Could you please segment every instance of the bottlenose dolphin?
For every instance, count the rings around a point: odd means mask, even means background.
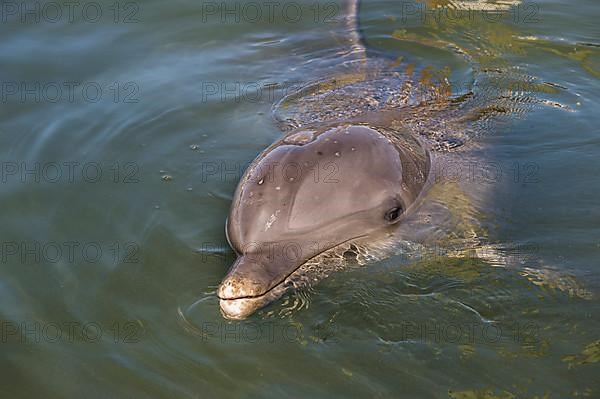
[[[356,1],[349,1],[347,21],[352,53],[358,60],[358,72],[302,90],[295,96],[284,99],[285,106],[278,105],[287,115],[277,116],[286,135],[270,146],[251,163],[237,187],[226,224],[227,240],[238,256],[217,291],[222,314],[229,319],[243,319],[290,290],[320,280],[333,269],[314,260],[329,252],[344,257],[354,257],[363,249],[409,237],[417,241],[436,238],[442,226],[450,230],[453,224],[440,221],[453,219],[439,196],[440,192],[432,189],[443,182],[444,172],[452,151],[463,152],[460,159],[468,159],[463,131],[450,123],[444,123],[444,129],[426,128],[434,118],[440,119],[441,112],[451,113],[462,100],[453,99],[433,84],[428,95],[418,87],[418,98],[410,89],[417,86],[395,72],[391,74],[365,72],[379,69],[365,66],[365,50],[359,40],[356,25]],[[465,112],[461,111],[458,120],[465,119]],[[468,217],[469,211],[459,210]]]

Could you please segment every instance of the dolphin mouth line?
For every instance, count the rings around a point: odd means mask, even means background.
[[[232,298],[221,298],[217,293],[217,297],[222,301],[228,301],[247,300],[258,299],[263,297],[271,293],[274,289],[279,287],[284,284],[286,279],[296,272],[302,265],[306,264],[309,260],[314,258],[339,246],[343,245],[347,243],[367,236],[367,234],[363,234],[349,239],[338,244],[334,246],[324,250],[316,254],[310,258],[306,261],[300,264],[289,273],[282,278],[278,283],[274,285],[262,294],[255,295],[243,296]]]

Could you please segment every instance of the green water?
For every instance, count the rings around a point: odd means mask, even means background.
[[[309,291],[287,296],[243,322],[228,322],[221,317],[214,291],[234,258],[224,236],[224,223],[235,186],[247,163],[282,134],[270,118],[271,106],[292,88],[325,76],[347,49],[338,3],[283,2],[272,10],[259,1],[260,19],[246,3],[226,3],[232,14],[221,14],[223,3],[168,1],[80,3],[71,10],[66,3],[1,3],[0,28],[2,103],[0,110],[0,317],[1,397],[166,397],[274,397],[538,398],[599,397],[600,316],[600,207],[600,112],[600,13],[594,1],[546,1],[508,5],[501,17],[432,18],[431,9],[449,4],[443,0],[420,4],[365,0],[360,7],[361,29],[371,52],[415,69],[448,67],[454,93],[500,91],[513,100],[502,121],[488,123],[489,133],[478,138],[502,174],[488,209],[495,213],[492,243],[521,250],[517,261],[504,268],[473,257],[409,261],[399,257],[334,275]],[[489,71],[474,83],[472,71]]]

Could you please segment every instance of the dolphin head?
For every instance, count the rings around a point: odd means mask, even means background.
[[[429,169],[429,157],[421,146],[407,135],[389,135],[368,126],[346,124],[315,130],[309,129],[294,131],[272,145],[256,158],[245,173],[236,190],[226,227],[228,241],[238,256],[218,289],[221,311],[226,318],[243,319],[259,308],[281,296],[290,284],[290,276],[308,260],[339,245],[393,229],[399,224],[425,185]]]

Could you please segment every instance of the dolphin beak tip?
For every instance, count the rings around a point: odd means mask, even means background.
[[[229,276],[220,284],[217,290],[217,296],[223,300],[232,300],[255,296],[261,294],[260,286],[250,281],[243,281],[242,279],[231,276]]]
[[[221,299],[219,302],[221,313],[226,319],[235,320],[242,320],[247,318],[251,314],[255,311],[255,308],[249,305],[247,300],[241,299],[235,299],[231,300],[225,299]]]

